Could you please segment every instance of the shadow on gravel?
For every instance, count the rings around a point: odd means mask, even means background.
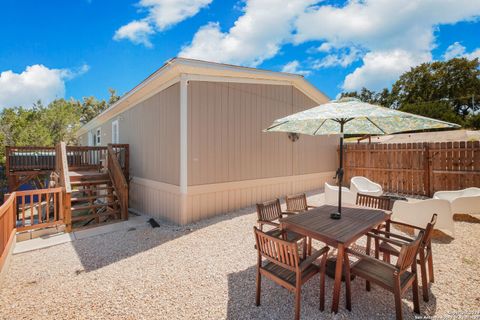
[[[327,277],[326,283],[325,312],[320,312],[319,307],[319,276],[317,275],[308,281],[302,288],[301,319],[395,319],[395,307],[393,294],[377,286],[372,285],[372,289],[369,293],[365,289],[365,280],[356,278],[352,283],[352,312],[345,309],[344,288],[342,284],[339,315],[335,316],[330,312],[333,288],[333,280]],[[256,264],[243,271],[228,275],[228,294],[227,319],[233,320],[242,319],[292,319],[294,315],[294,295],[282,287],[263,277],[261,292],[261,306],[255,306],[256,279]],[[434,316],[436,309],[436,297],[430,293],[430,300],[426,304],[422,299],[420,286],[419,293],[421,315],[414,314],[411,290],[407,290],[403,297],[403,319],[412,319],[416,316]],[[410,302],[411,307],[405,301]]]
[[[248,207],[240,210],[233,213],[229,213],[206,219],[202,221],[183,226],[177,226],[163,220],[155,219],[161,226],[153,229],[147,222],[145,226],[137,229],[133,228],[128,230],[119,231],[73,241],[72,244],[83,266],[83,270],[76,270],[79,272],[89,272],[109,265],[151,249],[183,236],[221,222],[248,214],[252,214],[256,210],[252,207]]]
[[[80,272],[89,272],[109,265],[161,245],[167,242],[226,220],[234,219],[241,216],[252,214],[256,212],[255,206],[250,206],[232,212],[219,215],[201,220],[201,221],[183,226],[176,226],[169,222],[155,219],[161,226],[157,228],[153,228],[148,224],[138,230],[120,231],[74,241],[72,244],[76,251],[82,263],[84,270],[76,270]],[[308,196],[317,195],[323,190],[316,190],[307,193]],[[284,205],[284,199],[282,199],[282,205]]]

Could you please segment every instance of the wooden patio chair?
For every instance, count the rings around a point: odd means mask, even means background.
[[[401,296],[408,288],[412,287],[413,294],[414,312],[420,314],[418,291],[417,258],[417,254],[424,236],[424,232],[420,231],[418,237],[412,242],[403,244],[400,250],[398,259],[395,265],[376,259],[367,255],[364,255],[350,249],[345,250],[344,263],[345,263],[346,295],[346,308],[351,311],[351,282],[350,278],[351,274],[356,275],[366,280],[366,289],[370,292],[370,282],[378,285],[394,294],[395,299],[396,319],[399,320],[403,319],[402,314],[402,303]],[[355,255],[360,259],[350,266],[348,254]],[[382,239],[387,242],[395,242],[397,241],[387,238]]]
[[[292,213],[290,212],[297,213],[298,213],[306,211],[310,209],[317,208],[316,206],[312,206],[307,204],[307,198],[305,193],[300,193],[302,194],[287,195],[285,199],[287,210],[287,212]],[[312,246],[312,239],[309,237],[307,237],[307,246],[308,254],[311,254]]]
[[[427,224],[426,228],[422,228],[408,224],[392,221],[389,223],[413,228],[420,231],[424,232],[424,236],[420,246],[417,262],[420,266],[422,281],[422,286],[423,300],[428,303],[429,299],[429,292],[428,285],[430,282],[434,283],[433,261],[431,241],[435,224],[438,216],[434,214],[431,219],[431,221]],[[377,235],[381,234],[385,237],[394,238],[396,242],[388,241],[382,241],[377,245],[376,249],[383,254],[383,260],[390,263],[390,257],[391,255],[399,257],[400,251],[399,247],[400,247],[405,243],[409,243],[415,240],[410,238],[390,232],[380,231],[372,231],[375,235],[369,234],[368,237],[378,237]],[[427,266],[429,275],[427,276]],[[378,258],[378,253],[375,254]]]
[[[286,211],[282,211],[280,201],[279,199],[275,199],[267,202],[259,203],[256,205],[257,209],[257,222],[259,229],[263,231],[263,226],[266,225],[274,227],[272,230],[266,231],[269,235],[277,237],[281,236],[284,240],[291,241],[297,241],[305,239],[305,236],[299,234],[291,231],[283,232],[285,231],[280,230],[280,226],[279,219],[283,218],[285,214],[286,215],[296,214],[294,212]],[[306,241],[304,246],[306,248]]]
[[[329,249],[328,245],[304,259],[300,259],[298,252],[298,244],[295,242],[291,242],[274,237],[254,227],[254,232],[258,254],[256,280],[256,306],[260,306],[261,284],[261,277],[264,276],[269,279],[287,289],[295,294],[295,320],[300,319],[301,289],[302,285],[312,278],[315,274],[320,273],[320,304],[319,309],[323,312],[325,304],[325,273],[327,256]],[[321,257],[321,262],[319,266],[313,263]],[[264,258],[266,263],[261,260]]]
[[[391,199],[385,197],[379,196],[367,195],[365,194],[357,193],[356,202],[356,204],[361,206],[390,211],[392,210],[393,205],[393,201],[391,201]]]
[[[306,211],[313,208],[316,208],[316,206],[312,206],[307,204],[307,198],[305,193],[300,193],[302,194],[288,195],[285,198],[287,210],[289,212],[301,212]]]

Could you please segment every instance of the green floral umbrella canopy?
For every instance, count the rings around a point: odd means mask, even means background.
[[[318,106],[274,121],[272,125],[264,131],[271,131],[290,132],[311,135],[318,135],[339,134],[341,130],[340,122],[344,121],[343,133],[359,135],[367,134],[378,135],[409,131],[415,131],[446,128],[459,128],[459,125],[416,115],[362,102],[354,98],[341,98]]]
[[[378,135],[409,131],[417,131],[430,129],[453,128],[459,128],[459,125],[399,111],[362,102],[357,99],[351,98],[342,98],[277,120],[268,128],[264,131],[273,131],[288,132],[312,135],[325,135],[342,133],[356,135],[367,134]],[[338,177],[338,211],[331,214],[332,219],[341,219],[342,200],[343,158],[343,134],[340,137],[340,165],[335,177]]]

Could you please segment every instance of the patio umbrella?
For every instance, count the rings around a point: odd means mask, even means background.
[[[264,130],[266,132],[282,132],[297,133],[311,135],[321,135],[340,134],[340,164],[336,174],[338,181],[339,192],[338,199],[338,211],[331,214],[332,219],[341,219],[341,192],[343,176],[343,134],[354,135],[379,135],[410,131],[416,131],[432,129],[453,128],[460,128],[459,125],[425,117],[407,113],[363,102],[354,98],[341,98],[288,116],[274,121],[270,127]]]

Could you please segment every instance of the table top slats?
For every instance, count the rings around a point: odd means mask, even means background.
[[[337,210],[337,206],[325,205],[320,207],[295,215],[284,218],[280,220],[282,228],[294,231],[311,237],[331,245],[335,245],[339,243],[347,245],[353,242],[374,227],[387,220],[389,216],[385,211],[357,206],[348,206],[342,207],[342,218],[338,220],[331,219],[329,215]]]

